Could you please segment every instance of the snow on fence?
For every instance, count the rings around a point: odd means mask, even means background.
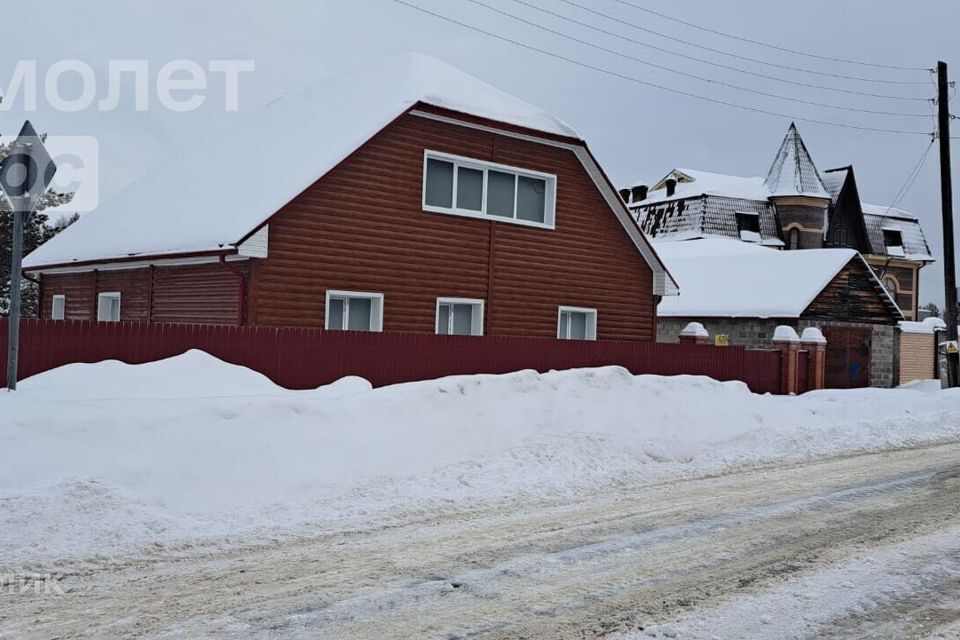
[[[108,323],[89,321],[58,321],[29,319],[21,322],[20,379],[66,364],[114,359],[133,364],[155,361],[198,348],[220,359],[259,371],[280,385],[292,389],[314,388],[348,375],[362,376],[376,386],[461,374],[504,373],[525,369],[547,370],[619,365],[636,374],[702,374],[718,380],[742,380],[756,393],[781,393],[781,352],[748,350],[738,347],[717,347],[699,344],[670,344],[615,341],[566,341],[539,338],[443,336],[427,334],[342,332],[313,329],[150,323]],[[0,340],[6,346],[8,321],[0,318]],[[0,382],[5,383],[5,371],[0,371]]]

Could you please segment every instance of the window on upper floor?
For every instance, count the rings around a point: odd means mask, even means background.
[[[884,242],[888,255],[893,256],[898,256],[903,257],[905,253],[903,244],[902,231],[898,229],[884,228],[883,233]]]
[[[570,340],[596,340],[597,332],[597,309],[561,306],[558,310],[558,338]]]
[[[382,331],[383,321],[383,294],[379,293],[344,291],[327,291],[325,329],[332,330],[365,331],[378,332]]]
[[[741,240],[752,242],[761,242],[760,223],[760,218],[758,213],[738,211],[736,217],[738,229]]]
[[[423,190],[423,207],[425,211],[489,219],[548,228],[554,228],[557,178],[552,175],[430,151],[425,151]]]
[[[437,298],[436,333],[440,335],[455,335],[478,336],[483,335],[483,323],[484,301],[477,299],[449,298]]]
[[[895,278],[891,276],[886,276],[883,280],[884,286],[890,294],[895,295],[898,289],[897,282]]]
[[[51,316],[51,320],[63,320],[65,317],[65,305],[66,299],[65,295],[60,294],[52,295]]]

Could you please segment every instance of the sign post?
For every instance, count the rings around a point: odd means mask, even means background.
[[[6,194],[11,206],[13,221],[12,255],[10,277],[10,298],[7,361],[7,390],[16,391],[18,375],[20,304],[21,292],[21,278],[24,226],[36,209],[56,172],[56,166],[31,123],[26,121],[10,153],[0,164],[0,190]]]

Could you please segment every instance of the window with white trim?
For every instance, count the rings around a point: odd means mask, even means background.
[[[480,299],[450,298],[438,298],[436,310],[436,333],[440,335],[455,335],[478,336],[483,335],[484,311],[484,301]]]
[[[51,314],[51,320],[63,320],[65,317],[65,295],[59,294],[52,295]]]
[[[382,332],[383,323],[383,294],[379,293],[344,291],[327,291],[326,298],[326,309],[325,328],[329,330],[340,330]]]
[[[570,340],[596,340],[597,330],[597,309],[560,306],[558,312],[558,338]]]
[[[540,227],[553,228],[555,218],[556,176],[548,174],[436,152],[427,150],[424,156],[423,207],[426,211],[490,219]]]
[[[98,300],[98,306],[97,317],[98,321],[109,322],[119,322],[121,317],[121,295],[119,292],[99,293]]]

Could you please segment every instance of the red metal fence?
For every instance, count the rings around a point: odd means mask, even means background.
[[[751,351],[744,348],[612,341],[564,341],[538,338],[441,336],[428,334],[339,332],[310,329],[150,323],[111,323],[28,319],[21,323],[20,379],[66,364],[114,359],[134,364],[149,362],[177,355],[191,349],[200,349],[220,359],[257,370],[284,387],[295,389],[314,388],[351,374],[364,377],[376,386],[459,374],[504,373],[525,369],[547,370],[620,365],[637,374],[700,374],[719,380],[743,380],[755,392],[779,393],[781,381],[781,354],[777,351]],[[0,344],[6,345],[7,321],[0,318]],[[5,384],[5,370],[1,370],[0,381]]]

